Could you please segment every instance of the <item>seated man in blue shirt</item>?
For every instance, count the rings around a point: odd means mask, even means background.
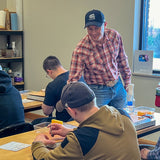
[[[58,58],[54,56],[49,56],[44,60],[43,64],[43,68],[47,74],[53,81],[50,82],[47,86],[45,92],[45,97],[44,101],[42,105],[42,107],[44,114],[48,116],[51,115],[55,108],[56,104],[60,99],[61,94],[62,90],[62,89],[66,84],[68,79],[69,73],[61,64]],[[67,121],[71,118],[69,114],[68,114],[66,110],[62,111],[64,112],[60,112],[56,111],[56,119],[63,121]]]
[[[24,121],[24,105],[23,107],[21,96],[18,90],[13,86],[12,85],[11,79],[9,75],[4,71],[0,70],[0,129],[1,129],[10,125],[14,124],[23,123]]]

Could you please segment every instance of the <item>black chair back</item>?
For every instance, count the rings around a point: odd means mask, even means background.
[[[32,125],[36,125],[44,122],[50,122],[50,124],[52,119],[56,119],[56,117],[46,117],[44,118],[40,118],[34,119],[31,123]]]
[[[25,123],[21,123],[8,126],[2,129],[0,129],[0,138],[1,138],[17,134],[22,133],[29,131],[35,130],[34,129],[34,128],[32,124],[31,123],[23,122]]]

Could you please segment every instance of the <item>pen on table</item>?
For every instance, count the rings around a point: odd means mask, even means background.
[[[51,124],[50,127],[51,136],[54,137],[54,135],[51,130]]]

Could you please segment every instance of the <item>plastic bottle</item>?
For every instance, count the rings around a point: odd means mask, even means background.
[[[12,44],[13,56],[16,57],[17,56],[17,52],[15,46],[15,42],[12,42]]]
[[[18,50],[16,49],[16,45],[14,41],[12,43],[12,48],[14,56],[15,57],[19,57],[20,56]]]
[[[133,113],[135,108],[135,104],[134,93],[134,84],[129,84],[128,87],[127,100],[127,108],[126,109],[128,113]]]
[[[156,95],[155,102],[155,106],[160,107],[160,82],[159,82],[157,87],[156,90]]]

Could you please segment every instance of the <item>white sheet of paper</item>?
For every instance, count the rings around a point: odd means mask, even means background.
[[[19,151],[20,150],[28,147],[32,145],[28,144],[26,144],[18,142],[17,142],[11,141],[13,142],[10,142],[0,146],[0,149],[3,149],[13,151]]]
[[[63,126],[64,126],[71,129],[78,128],[75,126],[70,124],[64,123],[63,122]]]
[[[23,98],[22,103],[26,103],[33,102],[35,100],[24,99]]]

